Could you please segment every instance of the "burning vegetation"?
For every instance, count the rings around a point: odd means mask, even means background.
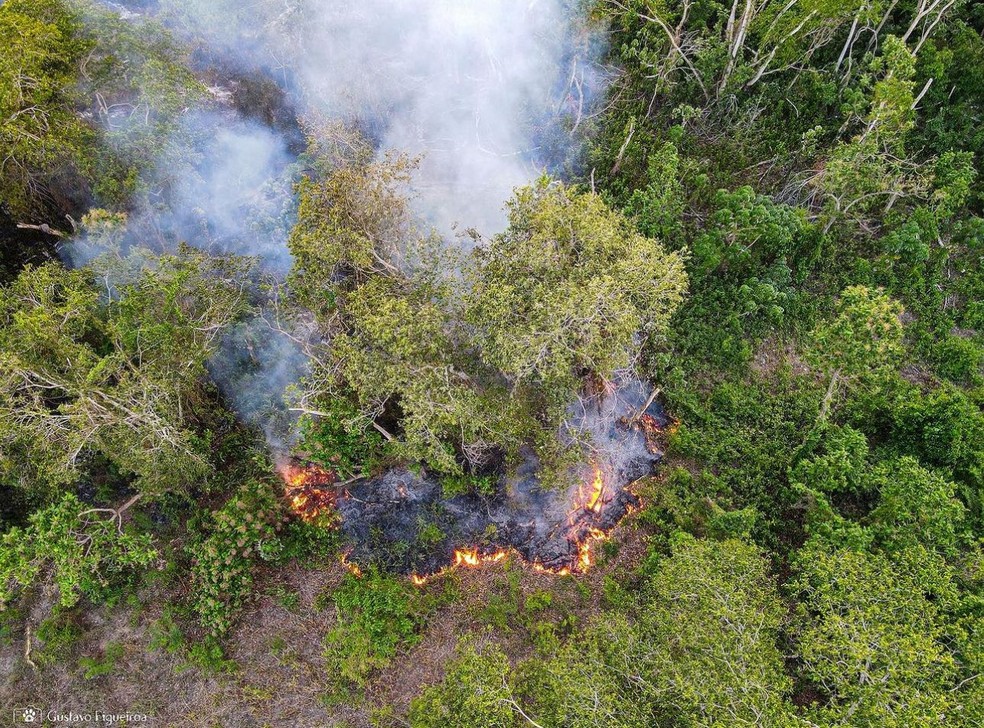
[[[335,473],[313,464],[307,464],[296,460],[280,466],[280,472],[285,484],[285,496],[293,513],[304,521],[312,522],[332,514],[336,511],[337,498],[334,486],[336,479]]]
[[[394,469],[372,478],[338,484],[334,472],[295,460],[281,469],[287,497],[296,516],[309,521],[329,516],[351,546],[342,561],[357,576],[367,564],[409,576],[416,585],[455,568],[472,568],[501,561],[512,553],[538,571],[562,575],[586,572],[593,564],[592,545],[607,538],[612,529],[640,503],[631,486],[650,473],[661,458],[660,443],[669,423],[658,404],[642,398],[643,386],[634,380],[597,399],[568,424],[589,435],[590,462],[568,469],[569,488],[546,488],[540,481],[540,464],[530,452],[512,474],[501,473],[492,494],[464,493],[447,496],[438,478],[406,469]]]

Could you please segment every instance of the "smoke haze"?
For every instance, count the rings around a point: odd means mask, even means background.
[[[204,35],[214,49],[241,68],[262,68],[291,91],[299,108],[360,125],[382,152],[395,150],[423,157],[416,188],[421,216],[447,236],[455,224],[493,234],[505,225],[503,206],[514,188],[528,182],[546,170],[557,171],[576,145],[568,131],[586,119],[607,81],[597,63],[604,41],[565,0],[416,0],[282,0],[253,3],[245,10],[237,3],[166,0],[167,15],[176,18],[191,32]]]
[[[256,257],[263,273],[281,279],[292,266],[287,240],[295,216],[293,185],[300,173],[297,152],[298,117],[307,114],[356,126],[368,136],[380,156],[395,150],[422,158],[413,190],[422,228],[434,227],[452,245],[473,239],[454,235],[455,229],[476,229],[487,237],[505,227],[504,205],[514,188],[564,166],[575,153],[593,103],[606,84],[596,62],[602,40],[564,0],[472,0],[261,0],[247,5],[229,0],[119,0],[104,4],[132,23],[154,15],[196,47],[195,59],[211,93],[196,107],[187,110],[149,176],[148,186],[166,180],[131,217],[129,243],[172,251],[181,241],[214,252]],[[291,337],[271,335],[262,301],[258,318],[230,332],[209,370],[242,417],[264,431],[275,452],[289,448],[292,421],[283,404],[285,390],[305,372],[304,357]],[[259,78],[280,86],[279,108],[257,108],[271,100],[249,85]],[[82,240],[68,251],[74,265],[83,264],[99,251]]]

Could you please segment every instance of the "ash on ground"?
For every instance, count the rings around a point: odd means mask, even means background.
[[[584,569],[584,545],[588,539],[609,531],[639,502],[629,486],[652,472],[662,456],[656,436],[668,425],[665,413],[641,381],[631,380],[619,384],[614,391],[586,402],[573,411],[565,429],[578,433],[581,442],[589,435],[583,464],[568,471],[569,487],[548,489],[540,486],[538,461],[531,453],[513,474],[500,476],[494,496],[467,494],[444,497],[439,479],[403,468],[351,485],[339,494],[337,505],[342,532],[351,546],[348,560],[363,567],[372,563],[391,573],[431,575],[455,564],[463,550],[481,558],[514,550],[526,561],[548,571],[567,573]]]

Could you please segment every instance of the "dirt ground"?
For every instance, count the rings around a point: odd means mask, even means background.
[[[147,714],[145,725],[154,728],[194,726],[236,728],[324,726],[371,728],[375,709],[389,705],[396,716],[404,714],[412,698],[425,686],[439,680],[461,637],[470,634],[497,641],[514,662],[530,656],[530,635],[519,625],[502,621],[503,604],[522,604],[530,593],[550,591],[553,607],[539,617],[549,619],[551,609],[573,616],[583,625],[600,609],[606,573],[623,582],[646,553],[644,539],[631,517],[617,528],[609,545],[596,544],[594,552],[601,563],[586,575],[563,577],[540,573],[515,561],[484,565],[439,577],[421,588],[442,590],[452,585],[458,597],[431,616],[418,643],[374,676],[364,693],[337,705],[326,699],[326,687],[331,681],[323,654],[323,638],[335,619],[332,609],[317,609],[317,597],[337,584],[346,572],[341,564],[333,562],[316,569],[292,565],[260,574],[253,599],[226,640],[226,656],[236,663],[232,672],[209,672],[191,664],[186,653],[153,646],[161,630],[162,605],[167,595],[151,590],[131,596],[123,606],[82,610],[81,637],[71,644],[71,653],[34,670],[25,658],[26,622],[39,623],[43,614],[30,614],[0,648],[0,725],[21,725],[14,711],[31,706],[44,713],[53,708],[61,713],[124,712]],[[110,644],[123,651],[108,674],[86,678],[80,659],[101,656]]]

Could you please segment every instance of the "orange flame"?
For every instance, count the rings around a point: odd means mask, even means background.
[[[591,544],[595,541],[600,541],[607,540],[608,534],[601,529],[590,527],[586,537],[578,545],[578,559],[577,563],[578,569],[582,573],[588,570],[593,564],[591,553]]]
[[[537,561],[527,562],[535,572],[560,576],[567,576],[573,574],[583,574],[595,564],[591,551],[593,543],[606,540],[610,537],[610,532],[591,525],[584,526],[584,511],[594,514],[600,514],[604,506],[604,475],[602,469],[596,465],[590,493],[585,497],[583,484],[578,493],[578,500],[568,517],[569,524],[573,527],[577,527],[578,539],[574,544],[577,550],[576,558],[571,565],[558,568],[547,566]],[[502,550],[483,554],[478,547],[455,550],[452,564],[432,574],[412,574],[409,579],[416,585],[423,585],[432,579],[445,574],[457,567],[474,568],[486,563],[502,561],[514,549]],[[638,511],[638,506],[627,505],[625,515]]]
[[[360,578],[364,575],[360,567],[356,564],[348,560],[348,555],[343,552],[340,556],[340,561],[355,577]]]
[[[432,574],[423,575],[415,574],[410,576],[412,583],[419,586],[425,584],[431,579],[445,574],[457,567],[474,568],[487,563],[498,563],[508,556],[509,550],[499,550],[484,554],[477,548],[456,549],[453,554],[453,563],[446,567]]]
[[[465,549],[455,550],[454,555],[454,566],[477,567],[484,563],[495,563],[500,561],[507,556],[507,551],[501,550],[486,554],[481,554],[477,548]]]
[[[604,481],[603,474],[600,468],[596,467],[594,480],[592,484],[592,491],[586,504],[584,509],[596,513],[600,513],[602,506],[602,498],[604,490]]]
[[[301,519],[310,522],[334,510],[335,494],[330,488],[336,478],[334,473],[314,465],[305,466],[286,464],[279,469],[285,484],[285,495],[292,511]]]

